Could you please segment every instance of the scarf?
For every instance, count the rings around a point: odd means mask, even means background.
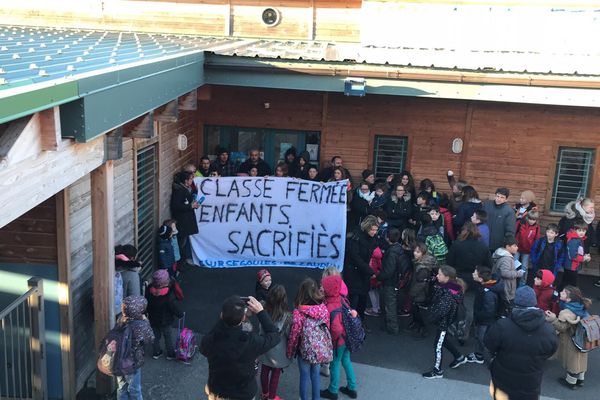
[[[577,202],[575,206],[576,209],[579,213],[583,219],[588,225],[592,223],[595,218],[595,210],[590,213],[585,212],[581,206],[581,202]]]
[[[567,309],[571,311],[576,315],[582,318],[585,318],[590,316],[590,315],[585,309],[583,304],[579,302],[566,302],[560,301],[560,309]]]
[[[375,193],[374,192],[370,192],[366,194],[361,191],[360,192],[360,187],[359,190],[357,190],[359,197],[365,200],[370,203],[373,199],[375,195]]]

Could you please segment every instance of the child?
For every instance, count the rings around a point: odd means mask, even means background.
[[[514,209],[517,222],[521,221],[523,217],[524,218],[532,211],[537,211],[537,206],[534,201],[535,201],[535,194],[530,190],[526,190],[521,193],[520,202],[515,205]]]
[[[448,195],[444,193],[440,197],[440,201],[439,212],[440,212],[444,227],[444,238],[448,244],[455,240],[455,233],[453,225],[452,214],[450,210],[450,201]]]
[[[591,258],[590,254],[584,254],[584,243],[586,239],[587,225],[583,220],[577,220],[574,225],[574,226],[566,235],[566,244],[565,257],[563,267],[564,271],[562,281],[560,287],[563,288],[568,285],[577,286],[577,274],[582,268],[582,262],[589,262]]]
[[[555,277],[551,271],[544,269],[537,271],[534,280],[534,289],[537,301],[537,307],[545,311],[551,311],[557,313],[557,308],[558,304],[555,298],[555,289],[552,284],[554,283]]]
[[[162,226],[168,226],[172,229],[171,236],[171,242],[173,249],[175,261],[177,264],[177,271],[181,270],[180,269],[181,263],[181,257],[179,249],[179,244],[177,236],[178,232],[175,219],[168,219],[163,222]]]
[[[538,211],[529,211],[522,219],[517,221],[516,233],[516,237],[519,249],[516,255],[516,259],[520,261],[525,273],[519,282],[519,286],[522,286],[526,284],[528,275],[528,270],[530,269],[529,262],[531,248],[536,240],[540,237],[540,226],[536,223],[539,216]],[[530,274],[530,280],[532,280],[532,276]]]
[[[450,368],[456,368],[467,362],[467,358],[458,350],[454,342],[452,335],[448,335],[448,326],[455,320],[458,310],[458,306],[463,300],[463,288],[456,277],[456,271],[453,267],[442,265],[438,270],[437,277],[437,282],[434,286],[431,304],[429,308],[431,321],[435,323],[437,331],[434,350],[435,354],[435,361],[432,370],[422,374],[424,378],[428,379],[443,378],[442,361],[442,352],[444,347],[451,352],[454,357],[454,361],[450,364]]]
[[[471,221],[476,224],[478,228],[481,235],[481,241],[489,248],[489,244],[490,236],[489,227],[487,224],[487,212],[482,209],[477,209],[471,217]]]
[[[408,221],[415,225],[415,231],[419,231],[422,221],[423,215],[427,214],[429,210],[429,201],[430,197],[427,192],[420,192],[416,198],[416,206],[413,212],[414,219]]]
[[[346,334],[342,319],[342,314],[338,312],[331,319],[330,330],[334,352],[333,360],[330,365],[330,383],[328,388],[320,392],[320,397],[327,399],[338,399],[338,390],[353,399],[357,398],[356,387],[356,379],[350,357],[350,352],[346,347],[344,339]],[[325,297],[324,301],[330,316],[333,311],[342,308],[342,302],[348,305],[347,301],[340,294],[341,287],[343,282],[340,275],[325,276],[322,280],[322,285]],[[347,381],[347,385],[343,387],[339,387],[340,370],[340,363],[344,369]],[[354,309],[354,315],[356,316]]]
[[[294,304],[296,308],[293,312],[293,319],[286,354],[288,358],[297,357],[300,374],[299,390],[300,400],[308,400],[308,382],[310,378],[312,389],[312,399],[319,398],[320,387],[319,364],[333,361],[333,353],[331,337],[329,330],[330,323],[327,308],[322,302],[322,297],[316,282],[311,278],[306,278],[300,285]],[[327,330],[322,329],[323,325],[327,326]]]
[[[417,237],[426,244],[429,250],[430,254],[434,256],[440,264],[444,264],[448,249],[440,232],[440,228],[438,227],[433,219],[432,215],[437,215],[439,222],[439,211],[433,209],[431,214],[424,214],[422,217],[422,225]],[[440,224],[441,229],[443,230],[443,224]]]
[[[143,265],[136,259],[137,255],[137,248],[132,245],[128,244],[115,246],[115,271],[120,273],[122,282],[122,296],[119,300],[119,304],[123,298],[130,296],[138,296],[142,294],[141,289],[141,282],[139,273]],[[121,312],[119,308],[119,313]]]
[[[365,314],[371,316],[380,316],[380,310],[379,293],[378,289],[381,285],[381,284],[376,277],[371,277],[370,284],[370,288],[369,292],[368,292],[372,307],[365,310]],[[378,275],[381,270],[383,255],[383,253],[380,247],[376,247],[374,251],[369,264],[374,273],[374,275]]]
[[[379,226],[377,234],[377,241],[378,245],[382,251],[386,250],[388,246],[386,239],[388,230],[390,226],[387,221],[387,216],[386,211],[379,209],[373,211],[372,215],[377,218],[377,222]]]
[[[257,177],[258,175],[258,168],[256,167],[251,167],[248,174],[251,177]]]
[[[481,364],[485,363],[489,364],[491,360],[491,355],[484,345],[483,339],[489,327],[498,319],[502,305],[502,299],[504,288],[502,281],[493,279],[491,269],[484,266],[477,266],[472,275],[477,291],[473,306],[473,321],[476,327],[477,351],[472,353],[468,354],[467,359],[468,363],[474,363]]]
[[[152,282],[146,293],[146,297],[148,304],[148,316],[155,338],[153,344],[153,358],[157,359],[161,357],[163,353],[161,349],[160,342],[161,336],[164,336],[164,342],[166,353],[166,359],[171,360],[175,359],[175,351],[172,336],[171,326],[175,318],[182,318],[183,314],[180,304],[170,286],[170,276],[166,269],[159,269],[154,272],[152,276]]]
[[[291,364],[291,359],[286,356],[287,345],[290,332],[292,318],[288,308],[288,303],[287,296],[284,286],[276,284],[272,286],[267,296],[265,308],[281,335],[281,341],[273,348],[266,353],[260,356],[259,360],[262,365],[260,375],[262,392],[261,396],[261,400],[282,400],[277,394],[277,390],[280,377],[283,370]]]
[[[341,274],[337,267],[331,266],[324,270],[322,275],[322,279],[328,276],[341,276]],[[329,363],[321,363],[320,374],[326,377],[330,377],[330,373]],[[342,298],[347,299],[348,295],[348,288],[343,280],[342,280],[339,293]],[[321,286],[321,295],[324,296],[324,292]]]
[[[370,204],[370,211],[379,209],[383,209],[390,196],[388,190],[387,184],[383,182],[378,182],[380,183],[375,184],[374,196]]]
[[[176,269],[176,265],[174,252],[171,240],[172,230],[170,226],[162,225],[158,230],[158,234],[159,238],[158,243],[159,263],[158,267],[167,270],[170,276],[174,276]]]
[[[546,311],[546,320],[550,322],[559,334],[559,348],[557,352],[558,356],[566,370],[566,378],[560,379],[560,383],[569,388],[576,389],[584,384],[585,375],[588,365],[588,353],[582,352],[574,345],[571,339],[574,333],[576,326],[582,318],[589,317],[589,310],[591,306],[591,300],[583,296],[579,288],[569,285],[564,288],[560,293],[560,310],[558,317],[551,311]]]
[[[532,267],[532,271],[534,274],[541,269],[546,269],[551,271],[556,278],[558,273],[564,264],[564,259],[565,255],[563,242],[558,240],[559,230],[558,226],[555,224],[549,224],[546,229],[545,236],[536,240],[531,248],[530,257]]]
[[[414,257],[413,261],[414,269],[409,288],[408,294],[411,300],[412,320],[408,328],[413,335],[418,338],[423,338],[426,336],[425,325],[423,319],[423,309],[429,304],[430,290],[430,283],[432,279],[433,272],[437,265],[436,259],[428,253],[427,246],[422,242],[416,242],[413,253]]]
[[[429,197],[428,201],[428,205],[431,206],[435,205],[439,206],[439,203],[440,199],[433,183],[431,180],[426,178],[427,179],[423,179],[420,183],[420,191],[428,193]]]
[[[257,274],[257,281],[255,287],[255,298],[262,303],[265,304],[272,282],[272,278],[270,272],[266,269],[260,269]]]
[[[518,250],[518,245],[516,239],[511,236],[506,236],[504,243],[504,247],[498,248],[492,256],[493,265],[492,272],[495,278],[504,282],[504,291],[505,299],[510,305],[514,301],[517,285],[517,279],[522,277],[525,273],[523,269],[520,267],[516,270],[514,256]]]
[[[141,368],[144,362],[144,349],[145,345],[151,343],[154,339],[154,334],[144,314],[146,310],[147,302],[145,298],[141,296],[130,296],[123,299],[122,308],[122,316],[119,322],[121,324],[128,324],[132,330],[134,362],[135,372],[130,375],[122,376],[117,376],[117,399],[142,398],[141,377]]]

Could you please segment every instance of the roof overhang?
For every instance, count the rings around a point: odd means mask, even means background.
[[[366,94],[374,94],[453,99],[541,104],[586,107],[600,107],[600,77],[564,76],[537,74],[517,74],[448,70],[334,62],[322,62],[225,56],[208,53],[205,64],[205,82],[210,84],[334,92],[344,92],[344,80],[349,77],[366,78]]]

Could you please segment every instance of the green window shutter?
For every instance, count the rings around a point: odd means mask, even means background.
[[[376,177],[384,178],[392,174],[397,174],[403,171],[406,162],[408,141],[407,137],[391,136],[378,136],[375,137],[374,152],[374,172]]]
[[[571,201],[584,197],[588,195],[589,184],[591,179],[595,153],[594,149],[560,147],[558,155],[551,202],[551,211],[563,211],[566,204]]]

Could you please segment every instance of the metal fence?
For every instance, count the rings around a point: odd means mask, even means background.
[[[43,294],[43,280],[34,277],[28,280],[29,290],[14,301],[10,305],[0,312],[0,399],[24,399],[43,400],[47,399],[46,380],[45,338],[45,328]]]

